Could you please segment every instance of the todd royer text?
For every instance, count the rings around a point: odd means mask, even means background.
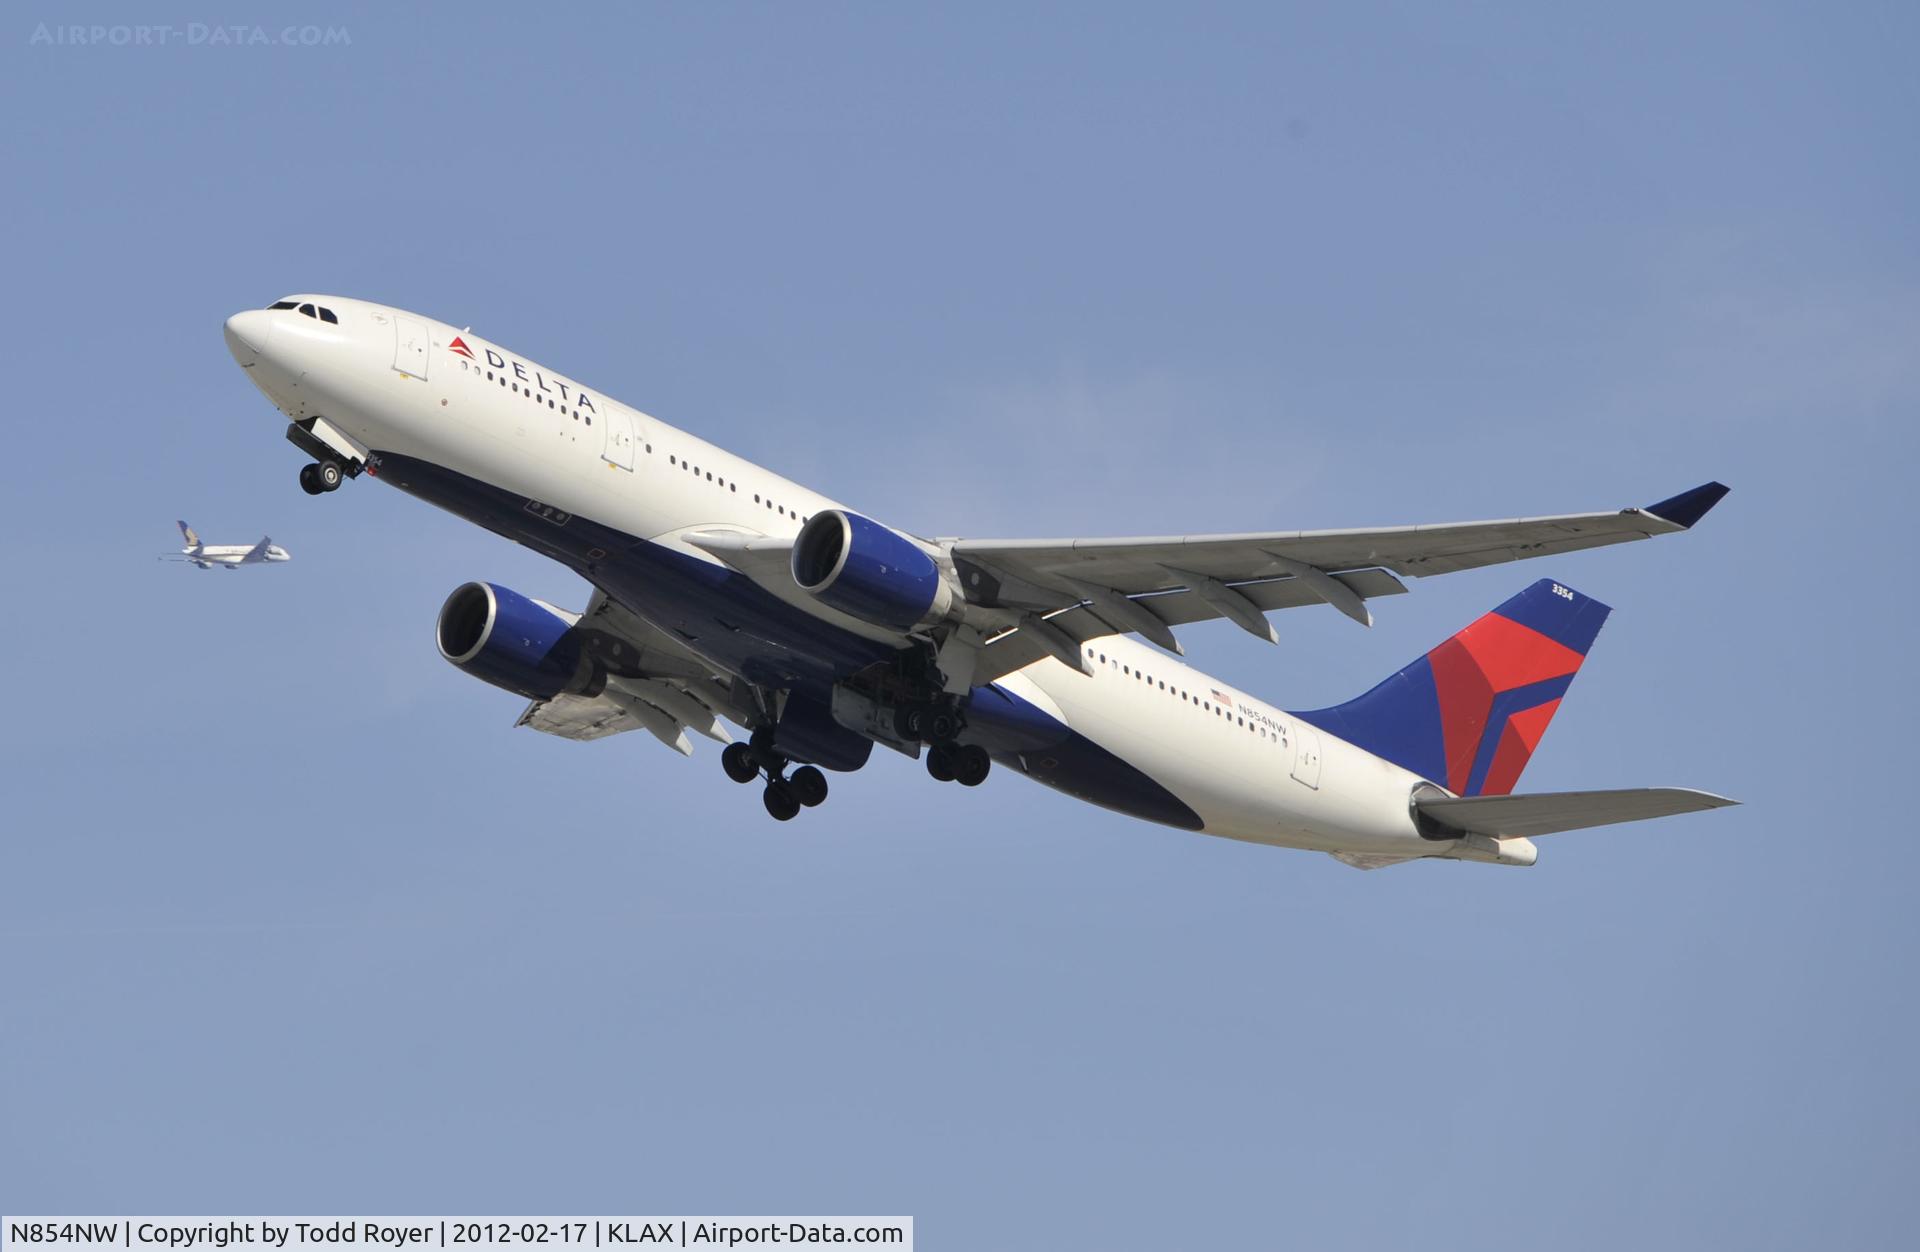
[[[290,1242],[307,1245],[364,1243],[379,1246],[423,1245],[436,1240],[438,1236],[432,1227],[423,1225],[405,1225],[341,1220],[329,1223],[294,1222],[286,1226],[276,1226],[269,1222],[262,1222],[262,1243],[282,1248]]]

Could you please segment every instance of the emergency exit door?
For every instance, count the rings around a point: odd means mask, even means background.
[[[1303,724],[1296,724],[1294,731],[1295,753],[1291,774],[1294,779],[1311,788],[1318,789],[1321,770],[1321,741],[1317,732]]]
[[[423,380],[427,378],[429,350],[429,332],[426,324],[407,317],[395,317],[396,351],[394,366],[397,371]]]
[[[605,432],[604,459],[612,465],[632,471],[634,464],[634,432],[632,418],[627,412],[609,405],[601,417]]]

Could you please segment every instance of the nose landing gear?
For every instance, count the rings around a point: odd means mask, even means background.
[[[337,461],[327,459],[302,467],[298,475],[300,486],[308,495],[318,495],[338,490],[346,475],[343,468]]]

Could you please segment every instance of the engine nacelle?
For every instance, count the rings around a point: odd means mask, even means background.
[[[605,676],[594,663],[572,623],[554,611],[510,589],[488,583],[471,582],[458,587],[443,604],[436,625],[436,640],[441,655],[464,671],[488,683],[532,699],[545,699],[563,693],[594,695],[604,686]]]
[[[828,606],[865,622],[904,631],[945,619],[955,605],[955,592],[938,563],[911,539],[863,516],[838,509],[815,513],[803,527],[791,551],[791,572],[798,586]]]

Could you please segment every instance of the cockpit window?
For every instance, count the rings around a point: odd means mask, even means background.
[[[332,324],[338,324],[338,318],[332,310],[309,303],[305,303],[292,299],[288,299],[275,302],[267,307],[269,311],[296,310],[303,315]]]

